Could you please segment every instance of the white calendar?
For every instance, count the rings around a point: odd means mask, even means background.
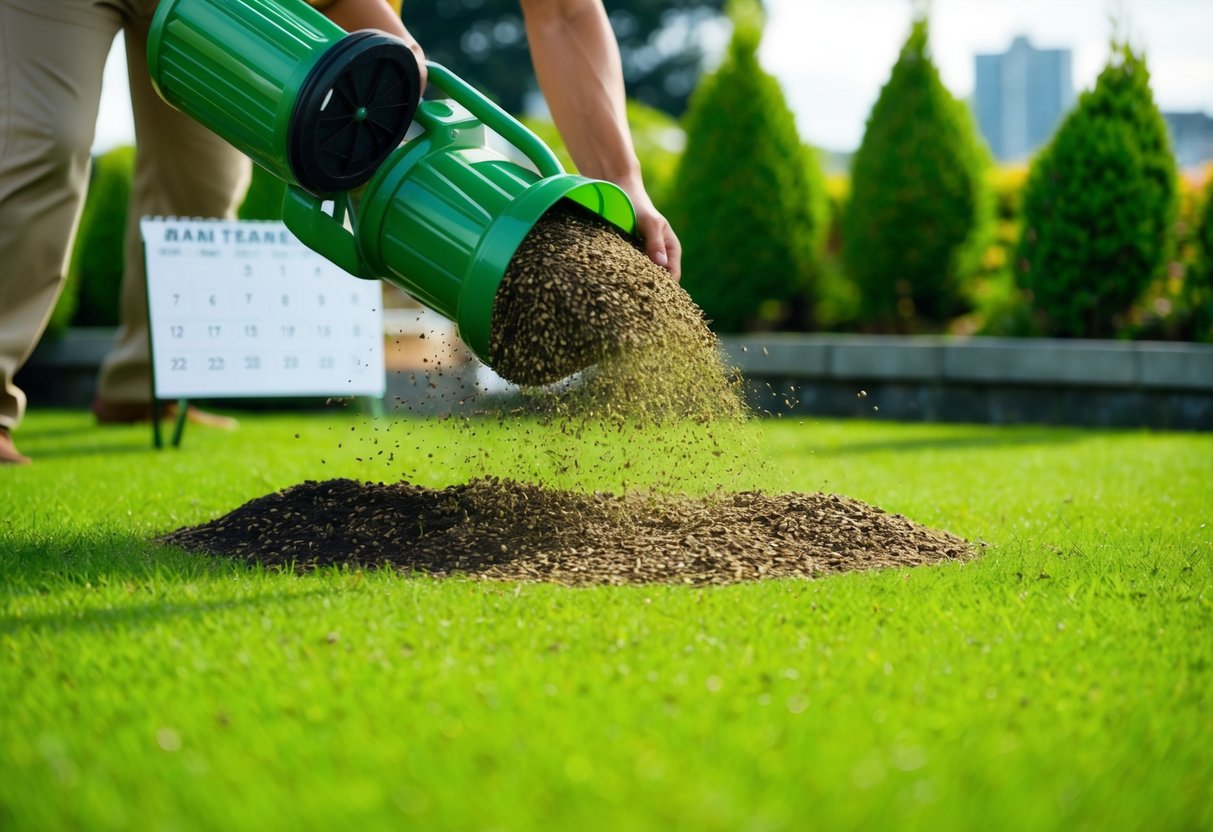
[[[145,218],[140,222],[146,254],[155,396],[162,399],[325,395],[383,396],[385,389],[381,283],[352,277],[300,243],[282,223],[275,222]]]

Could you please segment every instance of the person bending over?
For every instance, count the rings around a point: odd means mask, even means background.
[[[125,423],[151,419],[151,374],[144,264],[138,219],[147,215],[232,218],[246,189],[250,170],[248,159],[203,126],[165,104],[153,91],[146,67],[146,39],[157,0],[0,0],[0,205],[0,465],[30,462],[15,446],[11,433],[23,418],[27,400],[13,379],[42,336],[66,276],[67,261],[85,193],[105,62],[116,34],[124,31],[137,150],[127,226],[119,331],[100,371],[93,411],[99,423]],[[537,76],[554,120],[582,174],[616,183],[630,196],[637,210],[638,230],[652,259],[679,277],[681,254],[678,238],[647,195],[626,121],[620,54],[600,0],[520,0]],[[424,51],[402,22],[398,0],[306,0],[346,30],[376,28],[404,39],[425,74]],[[235,422],[190,408],[188,419],[213,426],[232,427]]]

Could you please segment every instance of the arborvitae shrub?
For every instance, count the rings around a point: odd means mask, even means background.
[[[128,209],[133,178],[135,148],[121,145],[94,159],[86,197],[69,264],[67,281],[48,326],[48,332],[52,337],[62,332],[69,323],[80,326],[114,326],[118,324],[121,284],[125,261],[125,237]]]
[[[283,205],[286,189],[286,184],[258,165],[252,165],[252,176],[248,189],[237,211],[238,218],[244,220],[281,220],[283,213]]]
[[[852,162],[851,193],[842,224],[844,262],[861,295],[861,315],[868,326],[880,329],[909,330],[918,328],[915,320],[940,323],[963,311],[961,280],[978,266],[988,231],[993,206],[984,174],[990,161],[967,108],[944,87],[930,54],[926,19],[917,20],[869,117],[863,140]]]
[[[1194,339],[1208,342],[1213,341],[1213,176],[1211,176],[1207,187],[1194,236],[1195,249],[1193,261],[1186,277],[1188,304],[1192,311],[1193,325],[1192,330]]]
[[[821,161],[821,155],[817,148],[808,144],[801,144],[806,192],[807,220],[806,230],[811,257],[815,263],[823,252],[830,236],[832,221],[832,200],[829,186]]]
[[[1092,90],[1086,91],[1032,166],[1024,199],[1023,230],[1016,253],[1015,270],[1021,285],[1029,291],[1050,335],[1104,337],[1115,334],[1120,317],[1167,263],[1172,243],[1172,230],[1178,203],[1175,165],[1165,124],[1153,100],[1146,63],[1125,44],[1112,43],[1112,56]]]
[[[669,197],[669,217],[683,244],[683,285],[705,312],[717,331],[734,332],[753,324],[783,325],[789,313],[788,302],[805,292],[815,268],[816,251],[828,224],[823,177],[807,173],[818,163],[800,141],[794,119],[777,81],[761,69],[756,55],[762,34],[761,22],[751,17],[736,20],[733,37],[720,69],[700,82],[692,97],[686,120],[686,145]]]

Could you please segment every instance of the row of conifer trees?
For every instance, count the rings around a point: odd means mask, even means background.
[[[1061,336],[1115,336],[1128,309],[1173,262],[1178,195],[1177,174],[1165,124],[1153,100],[1145,59],[1124,43],[1113,42],[1108,64],[1031,164],[1009,263],[1010,275],[1037,333]],[[801,151],[794,120],[776,82],[757,64],[762,18],[754,13],[736,16],[733,39],[720,69],[699,84],[686,119],[687,143],[669,198],[670,214],[685,243],[684,285],[722,331],[759,326],[813,327],[812,302],[824,291],[824,181],[811,151]],[[841,238],[841,266],[859,298],[855,326],[870,331],[939,331],[970,309],[972,279],[981,272],[994,229],[994,198],[987,173],[992,162],[967,107],[947,90],[931,57],[928,20],[917,19],[869,116],[863,141],[852,162],[849,193],[834,221]],[[1213,338],[1213,199],[1205,200],[1202,255],[1186,275],[1197,337]]]
[[[629,114],[645,174],[684,243],[684,285],[722,333],[754,328],[855,329],[871,332],[943,332],[974,307],[974,285],[989,277],[989,253],[997,232],[988,153],[967,107],[947,90],[931,57],[928,21],[917,19],[869,117],[861,147],[854,156],[847,195],[829,194],[816,151],[802,143],[779,83],[762,69],[757,58],[764,22],[757,3],[733,3],[734,34],[720,67],[700,81],[683,124],[687,141],[681,156],[649,138],[673,125],[665,116],[630,103]],[[1124,43],[1113,43],[1109,63],[1034,160],[1014,210],[1015,239],[998,241],[1006,256],[1003,317],[1014,317],[1014,334],[1101,337],[1124,335],[1126,312],[1159,280],[1169,281],[1186,317],[1178,336],[1213,341],[1213,181],[1184,243],[1191,256],[1176,257],[1177,176],[1166,129],[1152,96],[1145,59]],[[132,148],[119,148],[97,159],[64,293],[52,321],[52,331],[75,325],[115,324],[123,234],[133,161]],[[240,213],[247,219],[279,217],[283,185],[259,170]],[[527,121],[569,161],[550,122]],[[850,306],[846,316],[820,315],[841,292]]]

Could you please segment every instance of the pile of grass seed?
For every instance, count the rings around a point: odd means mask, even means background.
[[[252,501],[213,522],[171,533],[161,540],[193,551],[244,558],[251,563],[304,571],[321,566],[379,567],[440,576],[463,575],[494,580],[554,582],[573,585],[651,583],[724,584],[770,578],[811,577],[848,570],[917,566],[970,558],[974,553],[967,541],[846,497],[821,494],[768,495],[752,492],[697,498],[641,492],[618,495],[564,491],[509,480],[483,479],[438,490],[406,483],[376,484],[337,479],[321,482],[310,481]]]

